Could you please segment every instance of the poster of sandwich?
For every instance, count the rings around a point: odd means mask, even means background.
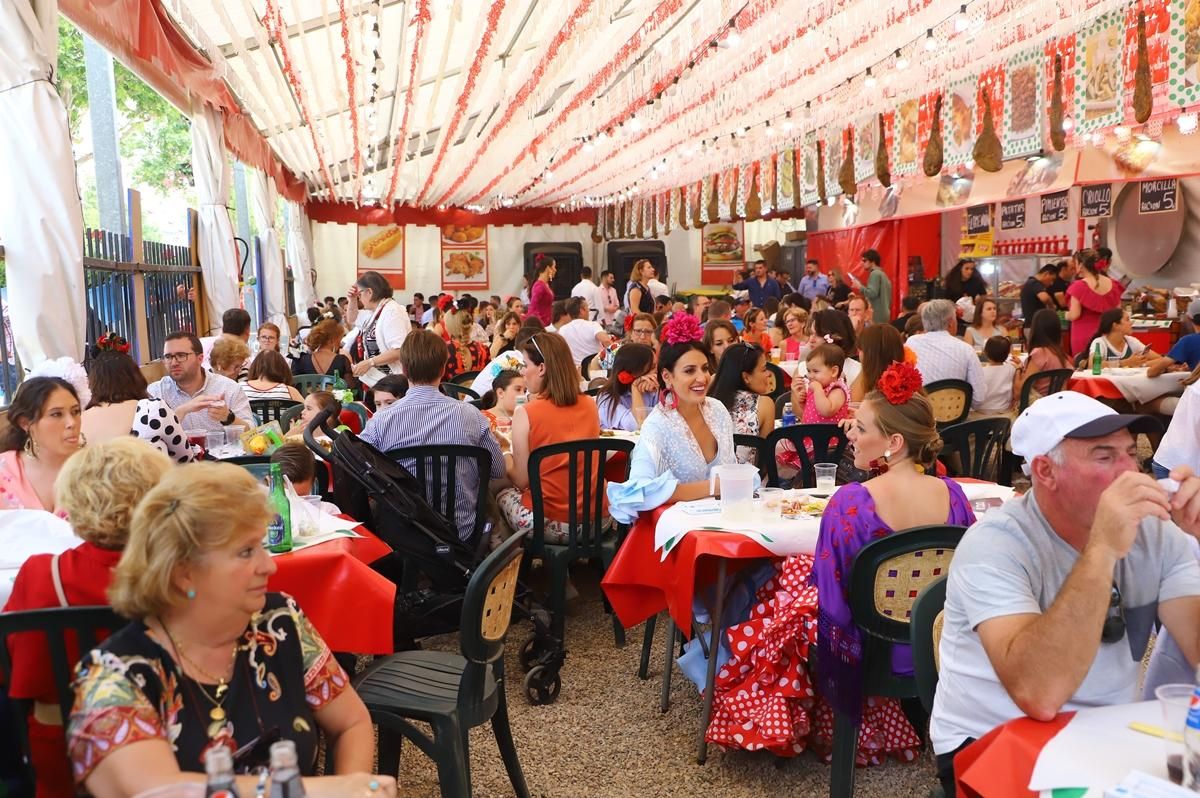
[[[705,284],[727,285],[732,283],[735,272],[744,266],[744,230],[743,223],[739,221],[727,223],[711,223],[704,225],[701,231],[701,281]]]
[[[1200,101],[1200,0],[1170,0],[1170,49],[1169,82],[1171,103],[1181,106],[1190,105]]]
[[[1095,20],[1076,36],[1075,82],[1077,90],[1075,94],[1075,127],[1078,132],[1085,133],[1120,123],[1124,112],[1120,91],[1123,81],[1124,18],[1120,12],[1111,12]]]
[[[369,271],[375,271],[382,275],[394,289],[403,290],[405,286],[405,228],[401,225],[357,225],[357,274]]]
[[[441,284],[443,290],[464,289],[486,289],[488,285],[487,225],[446,225],[441,228]]]

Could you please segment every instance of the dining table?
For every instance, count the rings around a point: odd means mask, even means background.
[[[1067,383],[1068,389],[1099,399],[1122,400],[1134,405],[1144,404],[1166,396],[1181,396],[1184,389],[1182,381],[1188,376],[1188,372],[1168,372],[1152,378],[1147,376],[1148,369],[1144,367],[1105,367],[1098,376],[1089,370],[1076,371]]]

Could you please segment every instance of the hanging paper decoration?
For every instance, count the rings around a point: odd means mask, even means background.
[[[827,200],[828,194],[826,180],[826,165],[825,161],[826,143],[823,139],[818,138],[816,142],[816,167],[817,171],[816,188],[819,202],[824,205]]]
[[[605,227],[606,237],[610,240],[614,239],[618,237],[616,222],[616,216],[619,210],[620,205],[604,205],[605,217]]]
[[[678,187],[670,190],[668,197],[668,206],[666,232],[668,234],[677,227],[682,226],[687,227],[680,216],[681,200],[681,191]]]
[[[875,159],[875,177],[885,189],[891,186],[891,176],[888,156],[890,149],[887,144],[887,128],[884,113],[879,113],[878,121],[877,145]]]
[[[633,205],[631,200],[627,199],[621,204],[621,237],[627,239],[634,237]]]
[[[822,153],[824,158],[825,188],[825,198],[821,199],[824,203],[828,197],[836,197],[844,193],[840,185],[840,180],[843,160],[845,153],[845,131],[835,126],[830,126],[826,131]]]
[[[670,200],[670,196],[669,192],[661,192],[655,196],[655,237],[665,236],[669,231],[669,222],[670,216],[669,212]]]
[[[1042,110],[1045,106],[1045,83],[1042,77],[1043,48],[1039,46],[1027,50],[1013,57],[1006,66],[1005,99],[1003,118],[1003,151],[1006,158],[1020,157],[1038,152],[1042,147]]]
[[[702,189],[699,218],[701,223],[698,227],[708,223],[717,221],[719,216],[716,189],[717,175],[709,175],[702,179],[701,184]]]
[[[604,231],[604,209],[600,207],[597,211],[593,224],[593,228],[591,237],[593,242],[599,244],[605,240]]]
[[[717,218],[722,221],[732,221],[734,203],[738,182],[738,167],[731,167],[719,175],[717,191],[717,205],[718,209]]]
[[[756,171],[757,191],[760,200],[761,214],[765,215],[771,213],[775,204],[773,200],[776,186],[775,171],[775,160],[773,156],[768,155],[758,162]]]
[[[736,191],[736,201],[735,206],[737,219],[747,219],[747,205],[754,178],[752,165],[743,165],[738,168]]]
[[[871,179],[875,173],[875,159],[878,141],[878,126],[875,114],[866,114],[855,121],[851,134],[854,145],[854,179],[856,183]]]
[[[1153,105],[1149,52],[1146,35],[1146,16],[1144,11],[1139,10],[1137,14],[1137,65],[1135,69],[1135,86],[1133,103],[1135,119],[1139,124],[1145,123],[1152,115]]]
[[[696,182],[692,182],[683,187],[683,193],[684,205],[683,216],[685,220],[684,225],[686,228],[694,229],[700,226],[700,204],[699,200],[700,194],[700,184]]]
[[[922,167],[926,177],[933,177],[939,175],[943,167],[944,159],[944,153],[942,135],[942,121],[943,99],[942,95],[938,95],[934,103],[932,127],[930,138],[925,151]]]
[[[1124,109],[1120,93],[1124,80],[1123,46],[1125,39],[1123,33],[1124,15],[1118,12],[1110,12],[1093,21],[1076,35],[1075,84],[1075,129],[1080,133],[1087,133],[1123,122]]]
[[[795,185],[796,181],[795,152],[791,147],[785,149],[777,155],[775,163],[775,210],[785,211],[793,209],[796,205]]]
[[[978,77],[972,76],[953,83],[948,89],[942,108],[944,145],[943,164],[950,167],[965,164],[970,158],[978,130]]]
[[[1191,0],[1170,0],[1170,34],[1169,95],[1171,103],[1181,107],[1200,103],[1200,15],[1200,11]]]
[[[801,206],[811,206],[823,200],[823,183],[824,177],[819,162],[820,143],[816,131],[810,131],[805,135],[803,147],[797,153],[801,160],[799,174],[800,189],[798,200]]]

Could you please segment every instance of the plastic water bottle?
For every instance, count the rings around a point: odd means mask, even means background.
[[[1195,792],[1200,791],[1200,683],[1198,683],[1192,696],[1183,735],[1184,750],[1182,768],[1182,786]],[[1200,680],[1200,670],[1198,670],[1196,679]]]
[[[797,420],[793,410],[792,403],[788,402],[784,404],[781,418],[783,427],[795,425]]]
[[[209,751],[205,758],[206,782],[205,798],[237,798],[236,781],[233,766],[232,754],[227,746],[220,746]]]
[[[298,757],[294,741],[282,740],[273,744],[270,749],[270,798],[302,798],[306,795],[298,766]]]

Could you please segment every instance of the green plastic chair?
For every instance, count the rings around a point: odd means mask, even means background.
[[[1018,408],[1018,414],[1022,412],[1032,404],[1036,399],[1064,390],[1068,382],[1074,374],[1074,369],[1052,369],[1034,373],[1026,378],[1021,389]],[[1050,380],[1047,389],[1034,398],[1034,386],[1046,379]]]
[[[613,560],[619,545],[619,535],[605,535],[608,518],[604,508],[606,468],[610,454],[625,454],[624,472],[617,481],[623,481],[628,473],[628,459],[634,447],[633,442],[616,437],[578,440],[539,447],[530,453],[528,468],[534,526],[529,548],[530,556],[543,559],[552,577],[548,606],[552,619],[552,635],[565,641],[566,585],[570,563],[581,560],[598,561],[605,571]],[[547,460],[567,456],[568,512],[569,537],[565,545],[546,542],[542,476],[542,470]],[[613,613],[614,636],[619,647],[625,643],[624,629]]]
[[[942,576],[929,583],[918,595],[913,605],[910,627],[910,637],[915,678],[918,694],[926,713],[932,712],[938,679],[939,665],[937,651],[941,635],[941,618],[946,598],[947,576]]]
[[[852,617],[862,634],[862,695],[907,698],[919,697],[915,676],[902,677],[892,674],[891,653],[893,644],[909,644],[911,639],[910,622],[913,602],[921,589],[948,571],[951,557],[967,528],[953,525],[930,525],[903,530],[867,544],[856,555],[851,569],[848,594]],[[854,795],[855,757],[859,728],[852,719],[835,709],[830,798],[849,798]]]
[[[476,370],[462,372],[454,376],[449,382],[469,388],[480,372]]]
[[[836,464],[840,462],[849,442],[847,435],[838,424],[824,423],[820,424],[797,424],[775,429],[765,438],[767,482],[771,487],[783,487],[783,480],[779,472],[779,463],[775,455],[779,442],[790,441],[797,452],[801,465],[800,473],[792,480],[792,486],[798,488],[816,488],[815,464]],[[813,451],[811,457],[806,446],[811,444]]]
[[[296,407],[302,407],[302,403],[293,400],[275,399],[255,399],[250,401],[250,406],[252,411],[262,424],[281,419],[282,414],[289,409]]]
[[[26,633],[45,644],[50,658],[51,672],[62,717],[69,718],[74,701],[73,679],[76,665],[84,653],[94,648],[103,637],[101,633],[118,631],[128,622],[108,606],[93,606],[43,609],[0,613],[0,675],[6,684],[11,682],[12,664],[8,640],[15,634]],[[34,701],[27,699],[10,699],[17,728],[22,761],[26,764],[30,784],[36,783],[36,774],[32,773],[27,721]],[[70,761],[65,759],[62,766],[70,768]]]
[[[303,410],[303,404],[297,406],[288,408],[281,414],[279,419],[282,431],[286,434],[293,424],[299,417]]]
[[[300,392],[302,396],[307,396],[312,393],[319,390],[331,390],[335,381],[335,377],[323,374],[319,375],[311,374],[293,376],[293,386]]]
[[[957,472],[953,476],[978,479],[986,481],[1005,483],[1009,482],[1003,468],[1004,454],[1012,423],[1007,417],[978,419],[951,425],[941,429],[940,435],[946,445],[942,455],[953,453],[958,455]]]
[[[523,536],[514,534],[481,563],[466,588],[461,619],[460,654],[431,651],[404,651],[377,660],[354,680],[354,686],[379,728],[378,772],[392,774],[399,772],[400,738],[407,738],[436,763],[442,798],[468,798],[472,794],[467,731],[490,720],[507,773],[518,798],[530,798],[515,746],[508,718],[504,673],[504,643],[510,623],[522,553]],[[413,720],[428,724],[431,734],[412,724]]]

